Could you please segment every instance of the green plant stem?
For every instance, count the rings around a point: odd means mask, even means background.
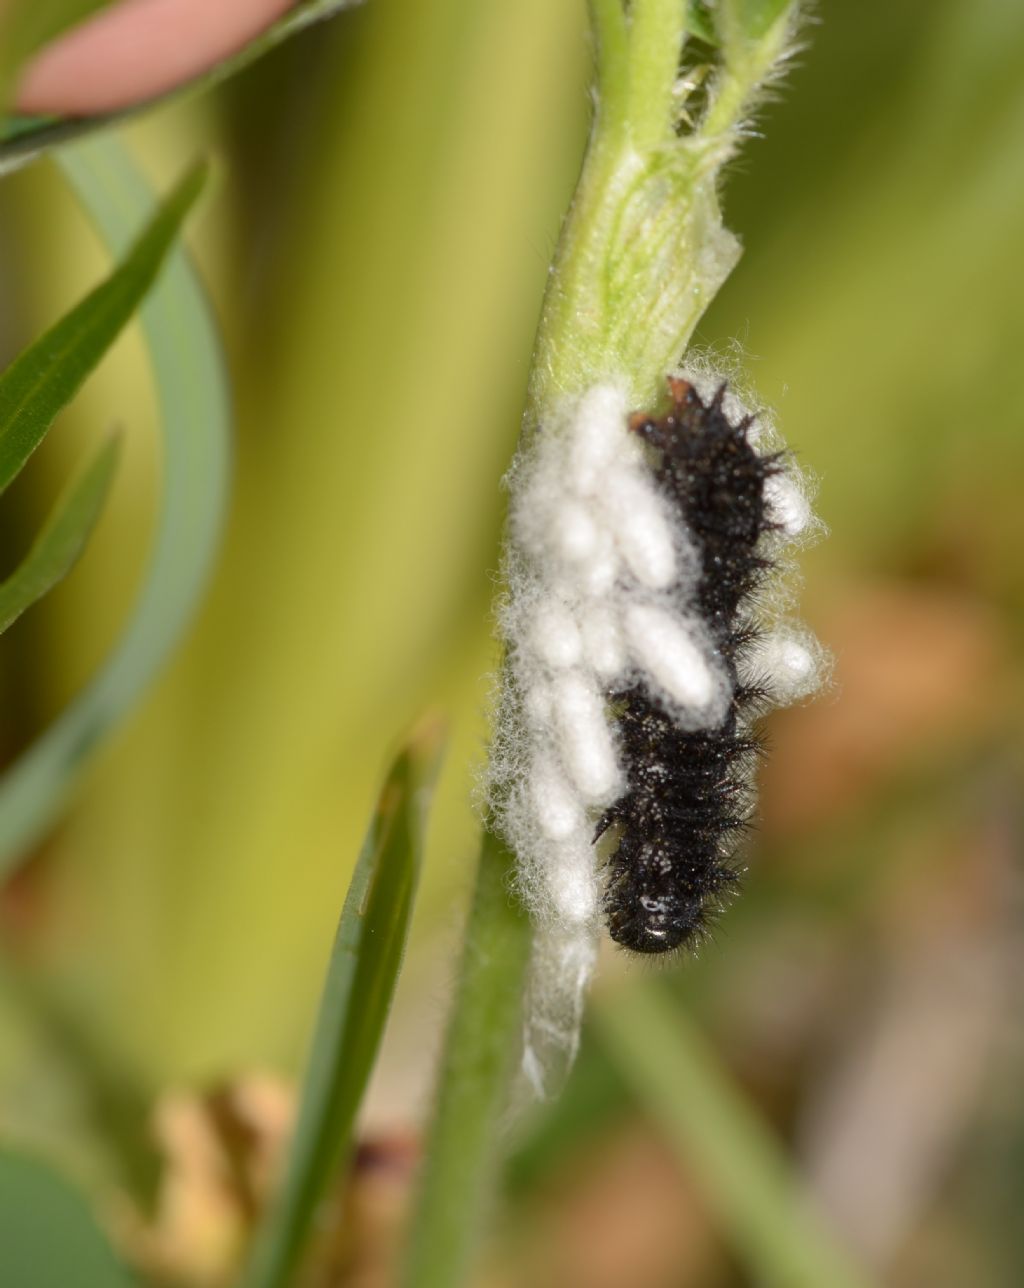
[[[670,137],[675,124],[673,94],[686,28],[686,6],[677,0],[639,0],[632,5],[629,57],[629,82],[627,110],[632,145],[640,154],[657,147]]]
[[[230,412],[226,374],[212,315],[185,251],[172,248],[158,284],[139,314],[151,356],[161,416],[164,449],[161,509],[148,570],[134,610],[109,658],[66,708],[0,776],[0,872],[9,871],[40,837],[68,798],[89,755],[147,687],[192,618],[216,553],[227,500]],[[61,155],[60,162],[113,253],[122,254],[154,202],[148,185],[119,140],[113,137],[85,142]]]
[[[607,136],[622,132],[626,128],[629,79],[629,37],[625,14],[620,0],[590,0],[589,6],[592,30],[601,80],[600,89],[600,110],[602,114],[602,130]]]
[[[507,1088],[517,1052],[525,977],[531,937],[528,918],[510,891],[509,880],[514,860],[497,837],[484,831],[476,888],[466,928],[458,989],[446,1039],[436,1108],[428,1138],[403,1282],[406,1288],[447,1288],[463,1281],[476,1245],[476,1235],[488,1205],[497,1166],[498,1123],[506,1102]]]
[[[635,0],[627,24],[620,0],[591,0],[591,17],[598,52],[596,116],[581,177],[561,239],[543,309],[531,376],[528,421],[537,421],[558,397],[579,392],[599,377],[615,372],[632,375],[630,360],[608,339],[615,314],[630,313],[635,302],[611,298],[608,286],[610,248],[630,196],[644,173],[647,155],[673,142],[674,84],[685,31],[685,6],[677,0]],[[656,391],[656,381],[644,372],[637,375],[639,399],[649,399]]]
[[[624,382],[635,405],[649,405],[660,395],[665,374],[676,365],[705,309],[739,257],[739,242],[722,227],[715,176],[737,147],[738,126],[755,92],[782,54],[791,29],[792,6],[781,0],[766,0],[767,22],[759,7],[753,29],[749,14],[724,6],[722,60],[712,82],[707,111],[694,132],[681,135],[675,129],[682,104],[677,96],[678,63],[687,33],[685,4],[678,0],[633,0],[627,19],[619,0],[589,0],[598,55],[596,116],[583,171],[559,246],[543,310],[531,376],[527,425],[540,422],[560,398],[576,396],[600,379]]]

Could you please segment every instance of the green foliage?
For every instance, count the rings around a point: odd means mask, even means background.
[[[328,969],[283,1182],[258,1235],[253,1260],[244,1280],[245,1288],[288,1288],[316,1219],[317,1208],[350,1149],[353,1122],[374,1063],[402,961],[422,855],[428,801],[438,767],[439,740],[437,727],[427,726],[399,754],[384,783],[345,901]]]
[[[59,411],[67,404],[119,334],[153,284],[184,219],[199,194],[205,181],[206,167],[202,165],[191,169],[161,206],[121,264],[107,279],[19,356],[0,376],[0,492],[11,483],[48,431]]]
[[[25,1156],[2,1151],[0,1155],[0,1269],[4,1283],[19,1288],[123,1288],[129,1288],[132,1281],[115,1258],[107,1242],[94,1221],[80,1193],[44,1164]]]
[[[28,554],[11,575],[0,584],[0,632],[6,630],[24,611],[41,598],[68,573],[83,549],[89,535],[98,520],[116,468],[121,440],[112,437],[98,449],[77,478],[72,480],[59,500]]]
[[[10,871],[62,806],[86,758],[145,688],[191,617],[217,542],[225,502],[227,397],[219,346],[204,297],[184,256],[173,254],[141,321],[151,350],[162,413],[165,445],[162,513],[149,571],[134,614],[107,664],[57,720],[0,776],[0,872]],[[152,285],[182,221],[204,183],[205,166],[197,166],[184,177],[131,246],[121,267],[29,349],[0,378],[0,479],[9,482],[45,434],[58,410],[70,399]],[[114,140],[97,140],[62,158],[115,254],[124,251],[151,202],[150,190]]]

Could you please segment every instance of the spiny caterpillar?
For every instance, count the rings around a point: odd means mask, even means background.
[[[537,430],[512,469],[510,537],[505,561],[510,590],[501,619],[508,655],[489,793],[491,812],[517,857],[519,890],[534,914],[546,956],[574,975],[577,1000],[593,959],[595,933],[603,917],[614,940],[636,953],[662,953],[697,939],[738,878],[730,856],[750,815],[759,739],[752,723],[763,710],[812,691],[818,668],[815,646],[798,627],[770,618],[772,577],[782,545],[808,528],[813,519],[798,477],[782,453],[764,448],[769,431],[717,382],[702,395],[690,379],[669,380],[670,406],[665,414],[632,413],[623,385],[596,385]],[[551,1014],[564,1007],[549,981]]]
[[[761,746],[751,723],[771,695],[766,683],[739,679],[739,670],[760,633],[745,608],[772,567],[761,540],[782,526],[773,516],[765,486],[784,472],[779,453],[759,455],[748,439],[754,418],[746,414],[734,425],[724,414],[725,383],[706,404],[691,383],[676,378],[669,381],[672,407],[661,419],[638,414],[630,418],[630,429],[652,448],[657,460],[656,478],[694,541],[700,564],[694,591],[696,604],[728,680],[732,696],[719,722],[701,730],[682,729],[645,679],[610,695],[628,787],[625,793],[602,813],[595,840],[614,825],[619,839],[610,860],[603,905],[610,935],[622,946],[644,954],[669,951],[699,935],[739,875],[730,861],[734,836],[749,823],[752,763]]]

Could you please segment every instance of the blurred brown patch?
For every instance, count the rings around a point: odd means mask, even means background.
[[[762,812],[766,830],[789,834],[809,830],[836,814],[856,808],[888,777],[916,761],[940,755],[986,726],[1007,700],[999,678],[1005,667],[1005,653],[997,618],[986,604],[959,592],[909,584],[851,586],[821,625],[820,636],[835,655],[834,687],[804,707],[781,713],[771,724],[772,751],[762,777]]]
[[[719,1253],[699,1199],[665,1144],[647,1126],[632,1124],[603,1139],[599,1148],[576,1159],[528,1205],[512,1246],[521,1256],[512,1267],[505,1261],[483,1281],[489,1288],[507,1288],[528,1283],[538,1288],[673,1288],[680,1284],[711,1284],[716,1282]]]
[[[8,950],[29,953],[37,947],[44,924],[47,907],[47,890],[48,860],[54,849],[54,836],[45,839],[16,863],[12,871],[0,883],[0,938]]]
[[[154,1126],[165,1161],[154,1215],[145,1217],[126,1201],[113,1214],[121,1245],[131,1260],[150,1278],[184,1288],[225,1288],[236,1283],[248,1256],[254,1234],[281,1179],[294,1113],[293,1087],[267,1074],[250,1074],[205,1093],[177,1090],[164,1093],[157,1106]],[[367,1137],[358,1144],[349,1168],[340,1174],[336,1188],[320,1205],[303,1264],[294,1277],[294,1288],[385,1288],[396,1281],[411,1193],[419,1157],[418,1137],[397,1132]]]
[[[165,1162],[154,1219],[145,1222],[136,1214],[124,1217],[122,1237],[133,1260],[151,1275],[170,1282],[219,1288],[233,1280],[256,1218],[265,1205],[282,1160],[292,1118],[294,1096],[289,1086],[268,1075],[252,1074],[205,1094],[177,1089],[163,1094],[156,1108],[155,1129]]]
[[[302,1284],[304,1288],[386,1288],[398,1282],[401,1255],[404,1248],[404,1234],[420,1152],[418,1138],[410,1133],[393,1132],[364,1139],[358,1146],[343,1193],[333,1206],[325,1206]]]

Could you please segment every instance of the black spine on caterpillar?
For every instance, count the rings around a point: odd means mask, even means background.
[[[610,936],[622,946],[639,953],[664,953],[699,937],[739,879],[732,858],[738,832],[748,825],[751,765],[762,745],[752,726],[766,695],[757,685],[739,683],[736,666],[757,634],[746,608],[772,564],[758,549],[762,537],[775,528],[765,497],[765,482],[782,469],[777,456],[760,456],[747,439],[753,417],[732,424],[723,411],[724,383],[707,404],[686,380],[670,380],[671,407],[663,418],[634,414],[629,425],[654,451],[658,479],[691,534],[701,562],[695,600],[722,659],[734,696],[719,726],[695,732],[681,730],[643,682],[610,694],[627,781],[626,792],[603,812],[594,841],[613,825],[619,837],[608,867],[604,906]]]

